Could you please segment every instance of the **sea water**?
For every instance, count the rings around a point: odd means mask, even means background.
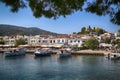
[[[46,57],[36,57],[32,54],[26,54],[25,56],[17,57],[9,57],[5,58],[1,52],[0,57],[0,80],[120,80],[120,63],[119,59],[118,61],[109,60],[103,56],[86,56],[80,55],[63,58],[59,58],[57,55],[53,55]]]

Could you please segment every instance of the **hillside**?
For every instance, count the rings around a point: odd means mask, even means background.
[[[31,35],[44,34],[54,35],[58,35],[59,34],[55,33],[49,31],[43,30],[39,28],[33,27],[29,28],[17,26],[11,25],[7,25],[3,24],[5,25],[1,24],[0,25],[0,36],[11,35],[20,34]]]

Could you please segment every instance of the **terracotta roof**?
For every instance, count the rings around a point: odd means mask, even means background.
[[[48,37],[50,35],[44,34],[40,34],[40,37]]]
[[[16,36],[23,36],[23,34],[16,34]]]

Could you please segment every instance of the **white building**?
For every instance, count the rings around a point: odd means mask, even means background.
[[[84,42],[84,40],[80,39],[69,39],[68,42],[69,45],[77,45],[75,46],[81,47]]]

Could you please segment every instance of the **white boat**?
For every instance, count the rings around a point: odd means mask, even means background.
[[[25,51],[24,48],[20,48],[19,50],[15,50],[4,52],[5,57],[18,56],[20,56],[25,55]]]
[[[109,53],[107,56],[108,60],[109,59],[115,60],[120,59],[120,54],[118,53]]]
[[[34,53],[35,56],[50,56],[51,54],[52,53],[48,50],[36,50]]]
[[[61,51],[57,52],[57,55],[60,57],[70,57],[71,56],[71,52],[66,50],[59,50]]]

